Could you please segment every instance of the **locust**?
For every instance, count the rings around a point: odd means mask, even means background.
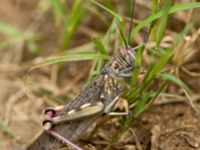
[[[90,85],[83,90],[73,102],[67,105],[54,107],[55,108],[49,108],[45,109],[44,114],[46,115],[46,119],[44,120],[43,125],[44,129],[52,135],[61,140],[68,145],[69,145],[75,149],[82,150],[75,146],[70,142],[75,140],[98,118],[103,115],[129,115],[129,112],[112,112],[112,109],[119,99],[119,98],[124,91],[124,85],[119,81],[131,76],[134,68],[139,66],[134,65],[134,62],[137,50],[140,46],[132,48],[128,45],[124,46],[120,46],[110,60],[105,66],[102,70],[100,74],[92,81]],[[69,122],[72,127],[77,126],[76,130],[71,130],[69,125],[69,129],[73,134],[70,139],[65,139],[52,130],[54,125],[59,124],[64,122]]]
[[[105,65],[99,75],[96,76],[87,87],[83,89],[80,93],[71,103],[61,106],[49,107],[44,110],[45,119],[43,122],[43,127],[45,131],[54,137],[60,140],[72,149],[81,150],[83,149],[73,143],[79,139],[81,134],[83,134],[86,129],[100,117],[103,115],[129,115],[129,112],[112,112],[113,108],[118,101],[120,97],[124,92],[125,87],[121,81],[123,81],[127,78],[131,77],[134,68],[139,67],[135,64],[136,54],[138,49],[144,46],[144,43],[140,45],[133,48],[130,45],[130,33],[129,31],[129,41],[127,44],[123,34],[121,34],[124,40],[125,45],[119,46],[110,59]],[[56,129],[55,127],[63,123],[67,123],[65,129],[68,132],[67,137],[58,133],[58,126]],[[131,16],[130,32],[131,30],[132,26],[132,16]],[[132,13],[133,15],[133,7],[132,9]]]

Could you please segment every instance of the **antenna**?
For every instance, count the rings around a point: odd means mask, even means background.
[[[131,37],[131,33],[133,21],[133,17],[134,11],[135,0],[133,0],[131,10],[130,14],[131,12],[130,16],[131,14],[131,22],[129,28],[129,33],[128,40],[128,44],[130,44]]]

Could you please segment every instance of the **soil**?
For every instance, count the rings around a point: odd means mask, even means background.
[[[34,95],[28,96],[24,82],[24,77],[31,66],[37,62],[41,57],[54,56],[58,54],[58,48],[62,38],[60,35],[63,29],[61,23],[55,19],[53,13],[48,6],[48,1],[30,0],[1,0],[0,11],[0,22],[8,23],[16,27],[25,33],[38,33],[43,34],[43,39],[35,43],[43,50],[38,56],[28,51],[27,41],[21,41],[4,48],[0,50],[0,146],[0,150],[10,150],[17,146],[24,147],[33,142],[42,129],[41,123],[43,119],[42,111],[46,107],[66,103],[77,95],[87,80],[92,63],[90,61],[78,62],[69,62],[65,63],[57,75],[55,67],[49,66],[40,68],[32,72],[30,76],[30,89],[34,91]],[[188,98],[180,88],[172,83],[169,83],[165,91],[169,93],[179,95],[174,98],[159,98],[151,107],[135,120],[132,126],[122,135],[120,139],[112,148],[118,150],[197,150],[200,148],[200,119],[199,113],[195,111],[188,102]],[[199,50],[200,30],[198,21],[193,30],[186,39],[182,42],[170,65],[178,64],[186,69],[176,70],[176,74],[189,86],[193,93],[191,97],[195,103],[195,107],[199,109],[200,91],[200,48]],[[102,124],[100,119],[98,129],[93,124],[83,136],[79,144],[84,148],[89,150],[104,149],[113,136],[120,127],[122,118],[108,118],[107,122]],[[99,20],[95,21],[95,16],[89,13],[80,23],[75,32],[69,46],[70,51],[80,49],[79,46],[87,47],[87,44],[91,42],[91,37],[99,33],[106,32],[109,23],[102,24]],[[162,45],[166,46],[171,42],[175,36],[187,23],[187,18],[188,10],[174,15],[173,15],[169,23],[166,36],[167,42]],[[148,1],[137,2],[138,8],[143,8],[143,12],[137,13],[140,9],[136,11],[136,19],[141,20],[150,14],[150,10]],[[10,40],[7,36],[0,34],[1,41]],[[137,35],[135,41],[137,42],[142,39],[142,34]],[[144,57],[145,63],[148,63],[148,51]],[[198,15],[199,10],[195,9],[193,17]],[[68,0],[67,2],[70,6],[72,1]],[[43,10],[41,6],[45,6],[48,8]],[[125,7],[118,5],[116,1],[116,7]]]

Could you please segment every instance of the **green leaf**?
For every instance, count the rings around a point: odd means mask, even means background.
[[[133,111],[134,116],[138,116],[141,112],[143,112],[144,107],[148,100],[152,95],[152,93],[150,92],[146,92],[148,93],[145,93],[143,97],[139,102]]]
[[[122,22],[123,20],[120,15],[119,15],[110,9],[97,2],[96,0],[91,0],[91,2],[92,2],[98,6],[106,11],[112,15],[117,18],[118,21]]]
[[[140,71],[140,67],[136,67],[133,71],[131,79],[131,90],[133,90],[135,88],[137,81],[138,76]],[[135,66],[141,66],[142,61],[142,57],[143,49],[145,47],[142,47],[138,48],[138,49],[135,61]]]
[[[155,14],[157,11],[159,7],[159,4],[157,0],[152,0],[152,14]]]
[[[162,7],[163,13],[163,15],[159,21],[159,24],[156,29],[156,44],[157,48],[159,46],[162,39],[165,33],[168,21],[169,15],[169,11],[172,4],[173,6],[173,0],[166,0],[168,1],[164,1],[163,8]]]
[[[163,16],[164,12],[162,9],[161,11],[157,12],[157,13],[152,15],[141,22],[132,30],[131,34],[131,38],[133,38],[137,32],[138,32],[145,26],[149,24],[153,21]],[[200,7],[200,2],[193,2],[189,3],[185,3],[174,5],[174,6],[170,8],[169,13],[169,14],[173,14],[173,13],[189,9],[194,8],[196,8]]]
[[[64,7],[64,5],[59,1],[61,0],[50,0],[51,4],[51,6],[56,16],[54,17],[58,17],[65,23],[66,23],[65,14],[66,7]]]
[[[16,135],[15,134],[9,125],[5,123],[5,122],[1,116],[0,117],[0,125],[4,132],[5,132],[11,136],[11,137],[16,138]]]
[[[99,50],[102,55],[109,56],[105,48],[100,40],[100,38],[93,38],[94,43],[96,48]]]
[[[42,49],[39,47],[38,46],[34,41],[27,41],[27,45],[29,52],[31,52],[34,56],[38,56],[42,53]]]
[[[173,53],[173,52],[172,48],[171,48],[167,50],[153,66],[146,75],[146,76],[143,82],[140,86],[136,91],[131,91],[128,96],[128,99],[133,99],[134,95],[140,94],[151,85],[151,84],[155,78],[160,72],[160,70],[164,67],[171,57]]]
[[[160,75],[161,77],[170,81],[176,84],[182,88],[183,89],[187,91],[188,92],[190,92],[191,91],[186,84],[174,75],[173,74],[165,73],[161,73]]]
[[[81,53],[79,54],[69,54],[62,56],[54,57],[45,59],[45,60],[36,65],[31,68],[31,70],[32,70],[39,67],[52,64],[64,62],[69,61],[78,61],[87,60],[102,59],[108,59],[108,56],[98,54],[94,53]]]
[[[10,45],[17,43],[19,40],[15,38],[16,39],[10,39],[3,41],[0,42],[0,49],[2,49],[9,46]]]
[[[178,97],[178,95],[171,94],[167,93],[160,93],[159,92],[158,97]],[[148,96],[152,97],[155,97],[157,94],[157,92],[148,92],[151,94]]]
[[[9,24],[0,22],[0,33],[5,34],[3,35],[7,36],[5,40],[4,41],[0,41],[0,49],[4,48],[8,46],[16,43],[22,40],[24,40],[25,37],[23,33],[16,27]]]
[[[84,5],[87,1],[86,0],[84,4],[84,1],[82,0],[74,0],[71,12],[70,11],[70,15],[68,19],[67,24],[65,24],[65,28],[63,42],[62,46],[61,51],[62,52],[67,48],[74,33],[76,28],[77,27],[80,20],[84,18],[85,17],[82,17],[84,14],[86,10],[84,6],[83,8],[83,3]]]
[[[16,27],[9,24],[0,22],[0,32],[6,35],[11,36],[19,36],[24,34],[17,28]]]

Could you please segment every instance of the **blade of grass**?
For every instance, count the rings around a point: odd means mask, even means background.
[[[102,55],[109,56],[105,48],[100,40],[100,38],[93,38],[93,43],[94,41],[95,46],[100,52]]]
[[[106,51],[107,47],[109,47],[110,44],[113,39],[113,34],[115,33],[116,27],[116,22],[115,24],[116,19],[113,19],[113,20],[107,31],[107,32],[103,40],[104,40],[104,44],[103,45],[101,41],[100,40],[101,45],[105,48],[102,48],[106,50],[102,50],[99,52],[109,53]],[[86,83],[86,86],[89,82],[90,84],[91,79],[97,75],[100,71],[102,66],[101,67],[101,63],[100,60],[96,60],[98,61],[94,61],[91,69],[90,70],[90,74],[88,79]],[[96,46],[96,47],[98,50],[98,47],[100,48],[99,49],[101,49],[99,46],[97,45],[99,44],[96,45],[95,42],[93,42]]]
[[[11,38],[13,39],[8,39],[5,41],[1,41],[0,44],[0,49],[2,49],[14,44],[15,44],[20,41],[19,40],[18,38]]]
[[[151,10],[152,14],[155,14],[157,12],[159,7],[157,6],[159,5],[158,0],[152,0],[152,12]]]
[[[60,51],[62,52],[67,48],[69,44],[73,34],[78,24],[83,17],[83,16],[86,11],[85,7],[83,7],[83,4],[85,4],[88,1],[76,0],[73,3],[72,9],[67,24],[65,26],[64,36],[62,46]],[[84,3],[82,2],[86,2]]]
[[[120,15],[119,15],[110,9],[97,2],[96,0],[91,0],[91,2],[103,9],[115,17],[116,17],[116,18],[119,22],[123,22],[123,20]]]
[[[193,109],[194,111],[198,112],[198,108],[197,110],[194,104],[190,95],[193,93],[191,91],[186,84],[174,75],[172,74],[167,73],[163,73],[159,75],[161,76],[161,77],[166,79],[167,80],[168,80],[176,84],[180,87],[181,87],[187,98],[190,105]]]
[[[138,104],[137,104],[135,108],[132,112],[132,113],[135,117],[139,116],[141,112],[142,112],[144,107],[145,107],[145,105],[150,97],[152,96],[152,92],[149,92],[145,93],[145,94],[142,99],[143,100],[140,100]],[[131,123],[133,119],[131,118],[129,118],[132,120],[129,121],[128,122],[129,119],[127,119],[127,122],[128,124],[126,125],[126,123],[123,124],[126,126],[128,125],[130,121]]]
[[[123,20],[120,15],[119,15],[110,9],[97,2],[96,0],[90,0],[95,4],[109,13],[115,17],[114,20],[116,20],[116,22],[120,31],[120,33],[124,35],[124,31],[121,29],[125,29],[125,23],[124,25]],[[126,45],[126,43],[127,43],[125,39],[124,40],[122,36],[120,36],[120,43],[122,43]]]
[[[128,43],[128,41],[125,37],[125,33],[124,35],[125,31],[125,26],[124,22],[119,22],[116,18],[116,23],[117,23],[120,34],[120,45],[127,45]]]
[[[111,24],[107,33],[108,33],[108,40],[105,41],[105,46],[108,47],[109,47],[110,44],[111,46],[114,41],[114,49],[117,49],[115,48],[119,45],[119,41],[117,38],[116,40],[112,38],[115,37],[116,34],[117,24],[116,25],[117,20],[118,19],[114,18]]]
[[[87,81],[86,85],[90,83],[91,79],[97,75],[98,74],[99,74],[102,68],[104,61],[103,59],[97,59],[99,60],[95,60],[92,67],[90,71],[90,75]],[[109,56],[105,48],[100,40],[100,38],[93,38],[93,42],[97,50],[99,50],[100,54],[104,55],[109,57]]]
[[[106,16],[103,16],[102,13],[97,10],[96,7],[91,7],[90,5],[86,5],[85,8],[86,8],[88,12],[92,13],[95,17],[97,19],[98,19],[103,23],[107,25],[107,21]]]
[[[131,38],[133,38],[137,32],[138,32],[144,27],[147,25],[148,25],[153,21],[163,16],[164,11],[162,10],[158,12],[157,13],[152,15],[144,20],[133,29],[131,33]],[[171,7],[169,11],[169,14],[173,14],[173,13],[189,9],[193,8],[197,8],[200,7],[200,2],[190,2],[192,3],[187,3],[177,4]]]
[[[189,93],[191,93],[191,91],[186,84],[174,75],[169,73],[161,73],[160,76],[165,79],[170,81],[176,84],[180,87],[185,90]]]
[[[163,8],[161,8],[163,11],[163,15],[159,21],[159,24],[156,29],[156,47],[159,47],[161,41],[165,33],[167,24],[168,22],[169,14],[168,16],[170,8],[173,4],[174,2],[174,0],[166,0],[168,1],[164,1],[164,3]]]
[[[136,85],[138,76],[140,71],[140,67],[136,67],[133,71],[131,79],[131,85],[130,89],[133,90],[134,90]],[[142,47],[138,49],[135,61],[135,66],[141,66],[142,60],[142,55],[144,47]]]
[[[167,50],[166,53],[161,56],[161,57],[154,66],[151,70],[149,70],[148,74],[147,74],[145,79],[144,79],[143,83],[135,92],[131,91],[128,96],[128,99],[133,99],[135,95],[140,94],[141,94],[142,91],[144,91],[144,89],[148,88],[153,81],[157,74],[158,75],[160,71],[163,67],[164,67],[171,57],[173,53],[172,49],[171,48]],[[133,102],[132,100],[129,102]]]
[[[9,36],[16,36],[14,37],[18,36],[22,36],[24,34],[16,27],[6,23],[0,22],[0,33],[2,33]]]
[[[4,132],[5,132],[13,138],[15,139],[16,137],[15,133],[14,133],[9,125],[5,123],[2,117],[0,115],[0,125]]]
[[[152,0],[152,7],[151,16],[155,15],[158,11],[159,12],[161,4],[161,1],[156,0]],[[155,27],[153,28],[151,28],[151,34],[149,34],[150,36],[149,35],[150,40],[155,39],[155,33],[157,32],[153,31],[157,29],[155,28],[156,24],[157,20],[155,20],[151,22],[151,26],[149,27]]]
[[[51,5],[53,12],[54,10],[55,18],[58,19],[57,17],[59,17],[63,22],[65,25],[67,23],[66,16],[65,18],[66,7],[64,7],[64,5],[59,1],[61,0],[50,0]]]
[[[6,47],[14,44],[24,39],[24,34],[16,27],[6,23],[0,22],[0,33],[4,34],[6,36],[6,40],[0,42],[0,49],[2,49]]]
[[[132,101],[133,103],[134,96],[138,94],[141,95],[144,90],[148,88],[153,81],[157,75],[159,75],[161,70],[167,63],[170,59],[174,52],[174,49],[180,41],[184,36],[185,35],[189,32],[192,27],[192,24],[188,24],[184,29],[176,38],[174,45],[172,45],[172,47],[167,49],[160,57],[160,59],[155,63],[157,64],[152,65],[148,72],[147,73],[142,84],[139,88],[135,91],[132,90],[128,95],[128,99],[132,99],[131,103]]]
[[[97,70],[96,72],[97,68],[96,70],[98,63],[98,61],[94,61],[90,70],[89,76],[86,83],[84,84],[87,85],[91,82],[91,81],[97,74]]]
[[[33,34],[29,34],[28,32],[23,32],[15,26],[6,23],[2,23],[1,21],[0,26],[0,33],[3,33],[6,37],[6,39],[0,42],[0,49],[2,49],[12,45],[16,44],[20,42],[26,42],[28,49],[31,53],[34,52],[33,54],[35,54],[41,52],[41,48],[40,50],[38,46],[34,43],[42,39],[42,35],[37,33]]]
[[[166,80],[162,81],[162,82],[159,86],[158,90],[154,97],[144,106],[143,111],[149,108],[155,101],[159,95],[162,90],[163,90],[167,83],[167,80]]]
[[[100,54],[104,55],[108,57],[109,57],[109,56],[105,48],[99,38],[95,38],[93,39],[94,41],[95,46],[100,52]],[[97,64],[95,72],[98,74],[99,74],[102,68],[104,61],[103,59],[99,59],[98,61],[97,59]]]
[[[107,49],[112,42],[113,41],[113,37],[116,31],[116,19],[114,18],[107,31],[105,36],[103,40],[104,40],[104,44],[103,45],[101,41],[96,42],[98,43],[92,42],[96,45],[95,47],[100,50],[100,51],[103,55],[105,53],[108,57],[109,55],[106,49]],[[96,76],[100,71],[102,67],[101,64],[102,62],[99,60],[95,61],[94,61],[91,69],[90,70],[90,75],[88,79],[86,84],[88,84],[94,76]],[[97,40],[101,40],[99,39],[94,39]],[[105,48],[100,48],[103,47]],[[114,42],[116,42],[115,40]],[[99,44],[100,43],[102,44]]]
[[[108,59],[108,56],[98,54],[94,53],[83,53],[81,54],[69,54],[62,56],[54,57],[45,59],[45,60],[36,65],[30,68],[32,69],[29,70],[32,70],[42,66],[58,63],[69,61],[76,61],[87,60],[102,59]]]
[[[162,97],[180,97],[180,96],[172,94],[166,93],[159,93],[159,95],[157,96]],[[156,92],[150,92],[150,97],[154,97],[158,94]]]

